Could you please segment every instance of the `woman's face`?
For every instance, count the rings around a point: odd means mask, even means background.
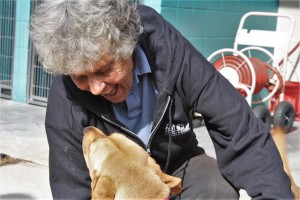
[[[133,64],[132,59],[122,60],[114,60],[110,55],[104,55],[100,60],[95,63],[91,70],[88,70],[82,73],[78,73],[71,74],[71,78],[77,87],[82,90],[91,92],[94,95],[99,95],[105,98],[113,103],[119,103],[124,101],[128,95],[132,84],[132,78]]]

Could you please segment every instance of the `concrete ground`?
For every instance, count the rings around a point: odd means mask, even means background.
[[[0,199],[52,199],[48,178],[49,177],[48,166],[48,145],[44,128],[45,108],[43,107],[20,103],[0,98],[0,153],[4,153],[14,157],[24,159],[31,162],[22,162],[17,164],[4,166],[0,167]],[[292,132],[288,133],[287,136],[288,159],[291,171],[295,181],[298,186],[300,185],[300,122],[295,122]],[[196,130],[200,145],[206,149],[207,153],[213,157],[215,157],[215,153],[210,139],[204,126]],[[241,199],[245,200],[250,199],[247,195],[245,191],[241,191]]]

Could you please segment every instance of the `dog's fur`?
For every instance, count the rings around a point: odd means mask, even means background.
[[[84,130],[83,147],[83,152],[86,163],[89,170],[92,181],[91,185],[92,189],[92,199],[105,199],[109,200],[114,199],[144,199],[158,200],[167,199],[170,193],[177,194],[181,192],[181,179],[176,177],[170,176],[162,172],[159,165],[147,153],[144,149],[125,136],[119,133],[114,133],[108,136],[98,129],[94,127],[89,127]]]
[[[286,136],[286,132],[283,128],[279,127],[274,127],[272,131],[272,136],[278,149],[283,162],[285,172],[287,173],[291,181],[291,189],[293,192],[295,196],[295,200],[300,200],[300,189],[296,184],[293,179],[288,163],[287,156],[287,149]]]

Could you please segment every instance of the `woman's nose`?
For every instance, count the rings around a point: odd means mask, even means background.
[[[105,83],[103,82],[104,81],[96,77],[90,77],[89,80],[89,84],[90,92],[94,95],[100,95],[105,87]]]

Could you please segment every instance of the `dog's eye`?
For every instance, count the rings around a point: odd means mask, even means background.
[[[94,137],[92,141],[93,142],[97,141],[99,138],[98,137]]]
[[[94,168],[93,173],[93,177],[97,175],[97,172]]]
[[[96,141],[96,138],[91,138],[89,141],[89,143],[90,145]]]

